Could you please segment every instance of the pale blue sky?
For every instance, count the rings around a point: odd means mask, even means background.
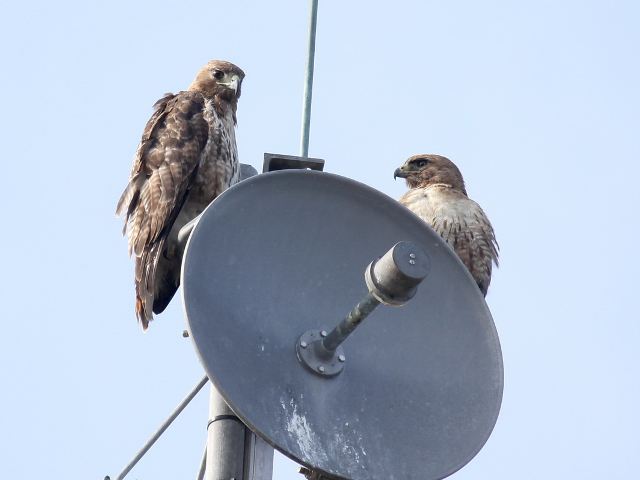
[[[409,155],[425,151],[452,157],[465,175],[470,195],[482,205],[493,222],[501,248],[501,259],[488,298],[502,342],[506,374],[503,408],[494,433],[479,455],[451,479],[637,479],[640,460],[640,400],[638,282],[640,111],[640,4],[632,1],[452,1],[340,2],[320,0],[316,71],[310,154],[326,159],[326,170],[361,181],[397,198],[406,187],[392,173]],[[247,72],[239,108],[238,143],[242,161],[260,168],[263,151],[297,154],[307,22],[307,1],[235,2],[112,2],[14,2],[5,5],[0,19],[1,85],[5,98],[0,124],[3,187],[0,192],[3,213],[0,360],[0,476],[7,478],[101,479],[105,474],[115,475],[203,373],[189,342],[181,338],[184,322],[179,298],[143,335],[133,315],[132,265],[113,210],[126,181],[135,148],[154,101],[165,92],[185,89],[200,66],[213,57],[231,60]],[[195,478],[205,438],[207,398],[202,394],[130,475],[131,479]],[[294,467],[278,457],[274,480],[298,479]]]

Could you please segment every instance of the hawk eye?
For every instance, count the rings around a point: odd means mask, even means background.
[[[425,160],[418,160],[416,163],[419,168],[421,168],[427,165],[427,161]]]
[[[220,70],[214,70],[213,75],[215,79],[220,80],[224,77],[224,72]]]

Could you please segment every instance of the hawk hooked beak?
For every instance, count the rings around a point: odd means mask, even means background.
[[[233,76],[232,74],[230,81],[221,84],[227,87],[227,88],[231,89],[236,93],[237,93],[239,85],[240,85],[240,80],[239,76],[234,74]]]
[[[403,178],[407,178],[408,174],[409,173],[402,169],[404,168],[402,167],[398,168],[394,171],[394,180],[398,177]]]

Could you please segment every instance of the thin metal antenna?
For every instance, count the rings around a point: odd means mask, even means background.
[[[315,44],[317,17],[318,0],[310,0],[310,9],[307,60],[303,99],[302,128],[300,150],[300,156],[308,158],[310,121],[312,97],[314,68]]]
[[[147,452],[164,432],[200,391],[208,381],[208,377],[205,375],[200,381],[182,401],[160,427],[145,444],[132,460],[115,479],[117,480],[121,480],[125,478],[127,474],[131,471],[138,462]],[[106,477],[105,480],[109,478],[110,477]]]

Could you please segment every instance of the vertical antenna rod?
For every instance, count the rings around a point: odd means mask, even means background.
[[[315,44],[317,17],[318,0],[310,0],[310,9],[307,59],[303,99],[302,128],[301,137],[300,156],[308,158],[310,121],[312,97],[314,68]]]

